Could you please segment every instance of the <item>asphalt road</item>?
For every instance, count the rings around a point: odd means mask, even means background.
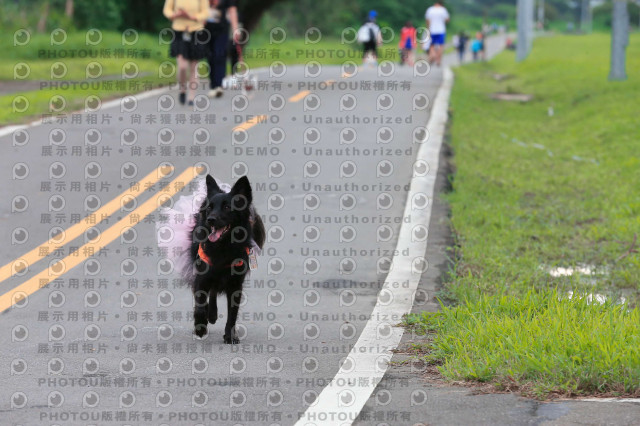
[[[228,92],[220,99],[197,98],[196,110],[177,105],[175,90],[120,102],[0,136],[6,154],[0,159],[5,183],[0,189],[2,285],[0,349],[2,384],[0,398],[4,424],[293,424],[337,372],[368,319],[386,277],[401,224],[410,177],[424,165],[414,165],[417,148],[425,139],[424,127],[443,72],[439,68],[384,66],[378,67],[316,67],[312,64],[258,72],[258,87],[247,94]],[[222,344],[225,308],[204,341],[192,335],[192,297],[156,247],[155,222],[161,220],[156,207],[190,193],[204,169],[226,183],[246,174],[252,183],[256,208],[264,217],[268,235],[266,248],[247,283],[239,320],[240,345]]]

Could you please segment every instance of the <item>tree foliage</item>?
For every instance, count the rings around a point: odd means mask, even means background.
[[[251,30],[260,24],[259,30],[263,32],[274,26],[286,27],[288,34],[301,37],[309,27],[317,27],[326,35],[339,35],[346,26],[358,26],[364,21],[369,10],[377,10],[379,24],[398,29],[409,19],[418,27],[424,24],[424,12],[433,0],[353,0],[349,2],[336,0],[238,0],[240,16],[245,26]],[[47,29],[60,27],[70,29],[98,28],[104,30],[121,30],[131,27],[140,31],[155,32],[170,25],[162,14],[163,0],[73,0],[74,11],[72,19],[64,15],[69,0],[0,0],[0,23],[4,29],[23,27],[35,29],[47,4],[49,11],[45,20]],[[443,0],[454,21],[456,16],[464,17],[475,25],[479,22],[508,21],[515,19],[515,0]],[[546,19],[573,21],[577,18],[579,2],[564,0],[545,0]],[[610,0],[594,10],[594,19],[603,26],[610,26]],[[630,10],[632,24],[638,22],[638,7],[631,1]]]

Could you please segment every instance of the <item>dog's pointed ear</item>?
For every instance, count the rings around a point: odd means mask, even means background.
[[[239,196],[244,202],[239,203],[237,207],[243,206],[242,208],[248,207],[252,202],[252,192],[249,180],[246,176],[243,176],[237,180],[230,192],[234,196]]]
[[[210,196],[223,192],[217,184],[215,180],[212,176],[208,174],[206,177],[206,181],[207,191],[208,196]]]

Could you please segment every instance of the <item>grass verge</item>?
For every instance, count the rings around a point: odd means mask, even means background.
[[[33,34],[27,44],[14,46],[12,36],[0,40],[0,82],[15,81],[17,85],[27,81],[37,81],[46,83],[39,89],[31,89],[0,95],[0,125],[25,122],[51,112],[50,106],[54,95],[63,96],[67,106],[56,113],[63,113],[81,109],[89,95],[97,96],[103,101],[175,83],[176,77],[170,74],[176,60],[168,56],[168,44],[160,44],[157,36],[142,33],[133,43],[125,44],[120,33],[103,31],[99,44],[86,44],[93,33],[79,31],[68,34],[64,43],[52,46],[50,34]],[[250,68],[266,67],[278,60],[286,65],[301,64],[315,61],[323,65],[340,65],[349,61],[359,64],[362,60],[360,43],[344,44],[337,39],[323,39],[316,43],[308,43],[303,39],[287,39],[280,43],[270,42],[266,36],[256,36],[251,39],[245,50],[245,61]],[[394,41],[379,48],[380,60],[398,61],[398,54]],[[199,72],[203,82],[207,81],[207,62],[202,60]],[[126,69],[135,69],[138,73],[136,77],[123,79]],[[14,101],[18,96],[25,97],[18,102],[14,109]],[[68,81],[75,82],[75,85],[61,86]]]
[[[637,351],[640,334],[637,305],[640,291],[640,261],[634,236],[640,233],[640,200],[636,186],[640,178],[640,155],[637,147],[640,76],[631,71],[640,67],[640,34],[633,34],[627,52],[628,81],[607,82],[610,38],[605,33],[586,36],[561,36],[537,39],[529,59],[517,64],[512,52],[504,52],[489,63],[477,63],[457,69],[451,100],[453,119],[451,134],[456,172],[452,191],[448,196],[457,255],[454,271],[448,279],[446,293],[460,304],[432,317],[426,314],[407,318],[408,325],[435,333],[428,345],[428,361],[440,364],[440,371],[448,380],[469,380],[496,384],[497,388],[517,389],[534,396],[602,394],[638,395],[640,388],[640,358]],[[489,95],[495,92],[533,94],[533,100],[524,104],[489,99]],[[610,301],[600,306],[583,295],[598,293],[608,296]],[[580,268],[587,273],[561,274],[551,273],[554,268]],[[568,290],[584,296],[567,299]],[[623,294],[629,303],[615,304]]]
[[[638,309],[629,310],[626,305],[608,301],[601,305],[588,302],[588,297],[574,297],[570,299],[554,291],[530,292],[524,295],[481,296],[473,301],[467,301],[455,307],[444,307],[441,313],[412,316],[409,321],[424,331],[436,330],[437,334],[424,360],[440,365],[440,372],[448,379],[490,383],[497,390],[518,391],[526,395],[542,398],[554,396],[605,395],[624,395],[636,397],[640,395],[640,335],[638,331],[640,313]]]
[[[4,37],[0,44],[0,80],[20,85],[30,81],[37,81],[36,88],[0,95],[0,125],[24,122],[52,113],[52,98],[56,95],[64,98],[66,106],[54,115],[82,109],[86,98],[92,95],[99,97],[103,101],[173,83],[176,77],[160,77],[160,67],[170,70],[164,62],[171,59],[167,57],[168,47],[158,43],[158,38],[147,34],[141,34],[129,44],[125,43],[121,34],[114,32],[103,32],[99,44],[88,43],[87,32],[68,33],[64,42],[58,45],[52,44],[50,34],[33,34],[25,45],[13,45],[13,37]],[[24,98],[17,105],[14,110],[14,100],[19,96]]]

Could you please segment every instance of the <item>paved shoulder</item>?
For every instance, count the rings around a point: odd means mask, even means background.
[[[388,62],[377,68],[299,66],[259,74],[256,91],[227,93],[222,99],[209,100],[201,93],[193,108],[181,107],[172,91],[130,97],[106,104],[102,110],[56,117],[38,126],[17,128],[0,138],[11,154],[0,159],[8,184],[0,189],[4,203],[0,207],[4,240],[16,243],[0,250],[2,263],[0,304],[6,332],[0,335],[0,356],[8,362],[0,392],[0,405],[11,422],[29,424],[38,422],[71,424],[113,422],[184,424],[293,423],[308,409],[336,375],[370,319],[393,258],[398,231],[407,219],[404,213],[417,150],[425,143],[427,115],[441,80],[440,69],[403,68]],[[206,172],[227,183],[247,174],[254,188],[254,202],[267,227],[267,247],[246,285],[239,321],[240,346],[223,345],[221,324],[209,325],[209,336],[203,341],[192,336],[192,296],[173,271],[156,242],[155,225],[165,220],[156,209],[191,193]]]

